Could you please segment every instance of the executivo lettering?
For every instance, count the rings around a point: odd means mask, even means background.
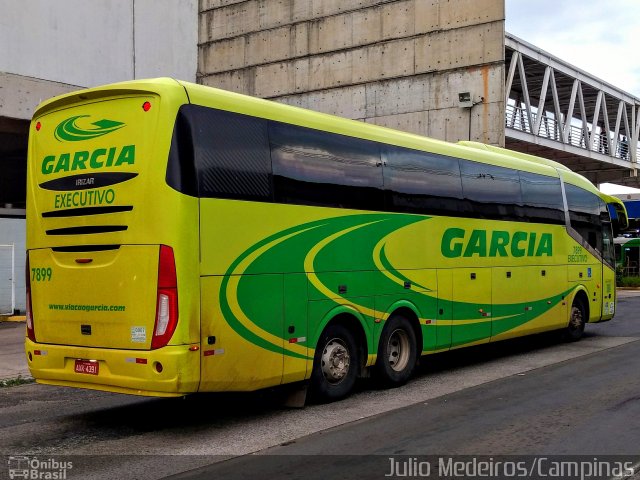
[[[57,209],[63,208],[82,207],[92,206],[106,204],[111,204],[115,201],[116,194],[113,189],[109,189],[105,190],[92,190],[71,192],[59,194],[56,194],[54,198],[54,208]]]

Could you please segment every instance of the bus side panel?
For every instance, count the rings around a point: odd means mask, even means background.
[[[250,391],[281,384],[283,370],[283,347],[282,338],[269,331],[274,328],[282,331],[282,317],[283,279],[281,275],[235,276],[210,276],[201,278],[201,302],[202,306],[201,333],[201,368],[202,374],[200,391]],[[252,298],[239,301],[239,295],[251,290]],[[268,326],[261,322],[265,319],[272,321]]]
[[[440,269],[437,271],[438,291],[438,302],[437,300],[438,315],[436,323],[437,329],[437,350],[448,350],[451,346],[452,336],[453,303],[452,299],[453,295],[453,277],[451,269]]]
[[[562,298],[562,292],[566,291],[566,267],[534,266],[530,267],[509,268],[499,267],[494,268],[493,277],[494,312],[492,341],[502,340],[540,332],[562,328],[566,325],[567,313],[566,300]],[[502,312],[497,308],[497,303],[503,304],[509,307],[508,311]],[[530,285],[535,285],[535,291],[526,287]],[[515,309],[508,305],[515,305]],[[506,275],[510,272],[510,278]]]
[[[603,275],[603,264],[599,262],[593,266],[592,273],[593,278],[592,282],[593,288],[590,299],[591,306],[590,307],[590,315],[589,322],[597,322],[601,321],[602,317],[603,291],[603,285],[602,281]]]
[[[601,283],[602,275],[602,264],[594,261],[589,253],[589,263],[578,265],[569,265],[568,270],[568,281],[575,286],[581,285],[586,289],[589,300],[589,305],[587,306],[589,310],[589,322],[595,322],[599,321],[601,317],[602,287]]]
[[[615,273],[611,268],[603,267],[603,289],[602,320],[609,320],[614,316],[616,306]]]
[[[492,325],[491,319],[492,311],[491,289],[492,285],[491,278],[491,268],[461,268],[453,271],[453,301],[452,347],[459,347],[467,345],[486,343],[490,341]]]
[[[313,347],[309,342],[308,319],[307,306],[308,302],[307,295],[308,283],[306,274],[286,274],[283,276],[284,282],[284,322],[283,337],[285,341],[285,354],[283,360],[283,371],[282,384],[286,383],[304,380],[310,371],[309,359],[313,360]],[[299,351],[294,350],[293,346],[299,346]]]

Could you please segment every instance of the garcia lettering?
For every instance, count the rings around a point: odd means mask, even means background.
[[[553,237],[551,233],[543,233],[539,235],[534,232],[518,231],[511,233],[507,231],[490,231],[475,229],[468,233],[464,228],[449,228],[444,232],[441,243],[441,251],[443,256],[448,258],[467,257],[496,257],[553,256]]]
[[[53,173],[66,172],[90,169],[99,169],[107,167],[118,167],[125,164],[132,165],[135,163],[135,145],[126,145],[121,148],[117,147],[104,148],[100,148],[93,151],[79,151],[71,153],[63,153],[57,156],[53,155],[44,156],[41,166],[41,173],[45,175]]]

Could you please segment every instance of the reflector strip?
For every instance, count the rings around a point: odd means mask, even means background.
[[[289,343],[300,343],[306,341],[306,337],[298,337],[296,338],[291,338],[289,339]]]
[[[214,350],[207,350],[203,351],[203,355],[206,356],[218,355],[223,354],[225,350],[223,349],[216,349]]]
[[[125,357],[125,362],[130,363],[143,364],[147,364],[148,362],[149,361],[145,358],[141,358],[127,357],[126,359]]]

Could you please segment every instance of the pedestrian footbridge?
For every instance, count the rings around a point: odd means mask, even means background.
[[[596,184],[608,182],[640,188],[640,178],[637,174],[638,148],[638,136],[640,128],[640,99],[508,33],[505,38],[505,57],[506,75],[505,144],[507,148],[556,160],[579,172]]]

